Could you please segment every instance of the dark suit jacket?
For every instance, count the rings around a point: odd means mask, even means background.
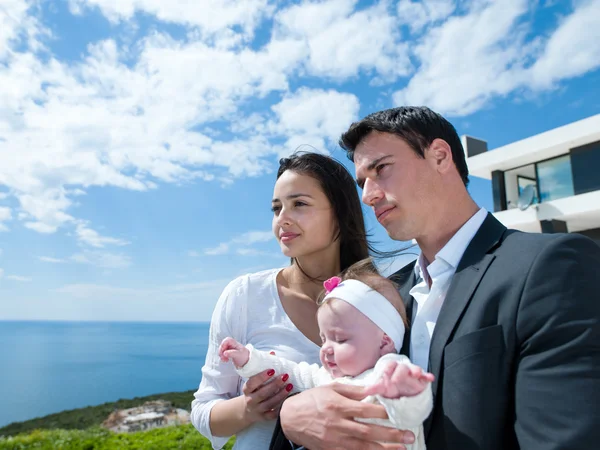
[[[507,229],[489,214],[464,253],[449,288],[432,337],[428,369],[437,377],[433,384],[434,408],[424,427],[428,450],[513,450],[600,449],[600,247],[591,240],[578,234],[530,234]],[[413,262],[390,277],[398,283],[410,319],[414,300],[408,293],[416,281]],[[290,448],[277,426],[271,448]],[[407,330],[402,352],[408,354],[410,334]]]
[[[428,369],[437,377],[433,385],[434,409],[424,428],[428,450],[583,449],[600,449],[600,247],[591,240],[578,234],[530,234],[507,229],[490,214],[466,249],[447,293],[432,337]],[[400,292],[406,304],[408,317],[412,317],[413,298],[408,293],[415,283],[414,262],[390,277],[401,285]],[[407,331],[402,352],[408,354],[411,331]]]

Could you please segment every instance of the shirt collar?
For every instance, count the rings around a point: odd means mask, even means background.
[[[488,213],[485,208],[480,208],[453,236],[440,251],[436,254],[435,259],[443,261],[456,270],[461,259],[467,247],[483,223]],[[429,278],[427,270],[427,262],[421,252],[414,266],[415,275],[424,279]]]

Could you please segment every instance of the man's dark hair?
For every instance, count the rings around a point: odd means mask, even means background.
[[[393,134],[403,139],[415,152],[419,157],[424,158],[424,152],[436,138],[446,141],[450,146],[454,163],[465,185],[468,186],[468,169],[462,144],[454,126],[442,116],[426,107],[403,106],[372,113],[361,120],[352,124],[346,132],[342,134],[339,144],[346,152],[349,159],[353,161],[356,148],[372,131],[376,131]]]

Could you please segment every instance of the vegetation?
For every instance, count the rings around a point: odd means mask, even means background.
[[[100,425],[112,412],[118,409],[125,409],[139,406],[148,401],[161,399],[171,401],[174,407],[184,409],[190,411],[194,390],[188,391],[167,393],[129,399],[121,399],[115,402],[104,403],[100,405],[71,410],[49,415],[23,422],[18,422],[10,424],[0,429],[0,436],[12,436],[38,429],[53,430],[51,429],[81,430]]]
[[[99,426],[115,410],[136,407],[148,401],[163,399],[172,402],[175,407],[190,410],[194,390],[161,394],[120,400],[95,406],[66,411],[23,422],[13,423],[0,429],[0,450],[23,450],[27,449],[48,450],[122,450],[136,450],[189,449],[212,450],[211,444],[191,424],[167,427],[132,433],[114,433]],[[224,448],[230,450],[234,441],[233,437]]]
[[[133,433],[114,433],[96,426],[86,430],[37,430],[28,434],[5,438],[0,438],[0,450],[21,450],[28,449],[51,450],[135,450],[191,449],[212,450],[211,444],[190,424],[187,425],[174,426]],[[230,450],[233,443],[233,438],[224,448]]]

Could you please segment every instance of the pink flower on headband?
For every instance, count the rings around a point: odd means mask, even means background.
[[[336,287],[342,282],[341,278],[337,276],[334,276],[325,281],[323,284],[326,290],[327,294],[328,294]]]

